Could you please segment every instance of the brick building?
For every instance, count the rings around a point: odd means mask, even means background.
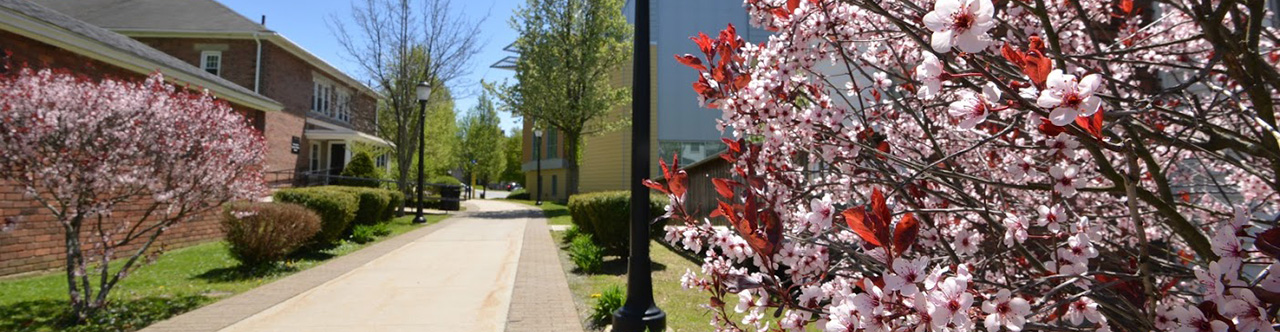
[[[391,144],[376,135],[378,93],[283,36],[213,0],[33,0],[43,6],[134,39],[183,61],[283,104],[283,112],[266,113],[264,134],[268,147],[267,170],[276,174],[326,170],[337,175],[351,158],[353,144],[361,143],[386,147]],[[378,157],[378,165],[387,167],[386,157]]]
[[[75,19],[25,0],[0,0],[0,54],[9,54],[8,62],[15,67],[21,66],[63,69],[94,78],[143,79],[152,72],[160,71],[170,83],[180,86],[202,87],[229,103],[233,109],[242,114],[260,130],[264,129],[267,118],[284,110],[284,105],[224,78],[214,75],[132,39]],[[44,207],[23,195],[23,189],[12,182],[0,181],[0,219],[7,224],[0,234],[0,276],[59,267],[64,256],[64,230]],[[216,217],[205,215],[170,229],[154,248],[174,248],[221,236]],[[114,212],[118,217],[137,217],[141,211],[125,209]]]

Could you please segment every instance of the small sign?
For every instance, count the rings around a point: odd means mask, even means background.
[[[294,136],[292,137],[291,148],[291,153],[295,154],[299,154],[300,153],[301,145],[301,141],[300,137]]]

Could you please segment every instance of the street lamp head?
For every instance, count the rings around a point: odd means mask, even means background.
[[[542,129],[535,129],[533,132],[535,136],[536,137],[540,138],[541,137],[543,133]]]
[[[424,81],[419,83],[416,87],[416,95],[419,102],[423,102],[427,101],[430,95],[432,87],[428,83]]]

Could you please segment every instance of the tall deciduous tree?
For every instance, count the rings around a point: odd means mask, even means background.
[[[622,121],[608,116],[612,110],[629,102],[629,89],[610,85],[610,78],[631,56],[631,30],[623,16],[621,0],[528,0],[527,4],[518,10],[511,26],[521,34],[515,45],[521,54],[516,66],[517,85],[489,86],[511,112],[520,116],[525,116],[563,133],[566,150],[565,157],[568,174],[567,193],[572,194],[578,192],[578,158],[583,135],[610,129]]]
[[[478,181],[486,183],[499,177],[500,173],[504,168],[505,160],[503,154],[503,133],[500,127],[500,121],[495,108],[487,93],[483,93],[479,96],[477,104],[466,117],[460,120],[459,130],[461,146],[459,153],[462,160],[464,170]]]
[[[520,130],[514,130],[509,137],[505,137],[503,141],[503,153],[505,161],[503,170],[500,176],[500,180],[504,182],[518,182],[523,186],[525,181],[522,169],[522,158],[523,140]]]
[[[472,67],[469,59],[479,51],[481,44],[478,38],[480,22],[468,22],[452,9],[450,0],[433,0],[416,2],[407,0],[363,0],[352,5],[350,26],[335,17],[330,18],[330,24],[347,55],[355,62],[366,77],[371,79],[384,96],[379,134],[395,143],[393,154],[397,167],[395,176],[402,191],[409,193],[412,168],[404,166],[415,164],[420,132],[419,107],[414,87],[420,82],[430,82],[433,87],[431,103],[448,102],[452,114],[452,101],[447,93],[441,93],[449,86],[464,84],[459,80],[469,73]],[[451,155],[429,155],[429,160],[453,160]],[[440,122],[429,119],[427,133],[441,133],[431,130],[431,124]],[[454,119],[449,116],[446,126],[454,126]],[[445,137],[452,140],[453,132],[449,131]],[[430,142],[442,142],[429,136]],[[437,118],[428,112],[429,118]]]
[[[262,173],[266,143],[241,115],[207,93],[179,92],[156,73],[142,82],[109,80],[93,81],[64,72],[23,70],[0,81],[0,161],[0,179],[14,181],[51,214],[65,230],[66,278],[72,311],[81,322],[106,305],[110,291],[133,270],[151,245],[171,227],[234,199],[254,199],[265,191]],[[124,264],[111,264],[116,258],[124,258]]]

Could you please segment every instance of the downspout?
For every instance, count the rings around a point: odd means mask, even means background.
[[[255,69],[254,86],[254,92],[260,94],[260,77],[262,54],[262,46],[261,42],[259,38],[258,32],[254,32],[253,37],[257,46],[256,53]]]

